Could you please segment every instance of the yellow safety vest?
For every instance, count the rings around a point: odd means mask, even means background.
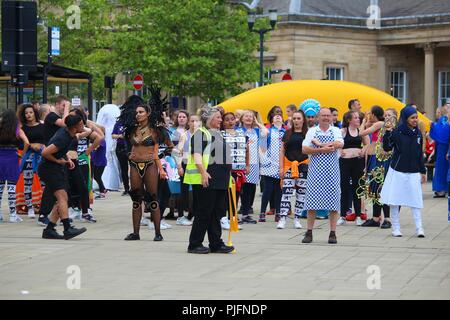
[[[202,185],[202,180],[201,175],[194,161],[194,157],[191,153],[191,140],[189,143],[189,154],[188,161],[185,174],[184,173],[184,178],[183,183],[193,185]],[[203,165],[206,171],[209,164],[209,159],[210,155],[212,138],[211,139],[211,134],[205,127],[200,127],[198,130],[205,134],[208,143],[206,148],[203,153],[202,160]],[[190,139],[192,140],[194,136],[193,134]]]

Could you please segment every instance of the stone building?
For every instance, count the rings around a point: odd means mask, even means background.
[[[276,8],[279,16],[279,21],[265,44],[264,65],[276,69],[291,69],[291,74],[294,79],[323,79],[352,81],[378,88],[406,103],[413,102],[430,117],[434,117],[435,109],[450,98],[450,0],[388,0],[255,0],[251,1],[231,1],[243,4],[249,9],[258,9],[263,15]],[[281,81],[281,75],[273,75],[272,82]]]

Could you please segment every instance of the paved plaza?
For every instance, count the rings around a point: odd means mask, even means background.
[[[88,232],[70,241],[41,239],[42,228],[27,218],[20,224],[0,223],[0,299],[213,299],[283,299],[450,299],[450,223],[447,219],[447,199],[432,199],[431,184],[424,186],[425,207],[423,214],[426,239],[415,238],[413,220],[409,208],[402,209],[401,216],[403,238],[392,238],[389,230],[357,227],[351,222],[337,228],[338,245],[327,245],[329,227],[328,220],[318,220],[314,232],[314,243],[307,245],[299,244],[306,229],[294,230],[290,218],[286,230],[277,230],[273,217],[269,215],[269,222],[243,226],[243,230],[232,237],[237,250],[235,254],[218,254],[196,255],[186,253],[190,227],[172,225],[172,229],[163,231],[164,242],[153,242],[154,232],[142,226],[141,241],[127,242],[122,239],[131,231],[131,200],[117,192],[110,192],[107,199],[94,203],[94,213],[99,222],[95,225],[76,222],[77,226],[87,226]],[[3,200],[2,213],[7,212],[7,203]],[[260,197],[256,196],[254,208],[258,208]],[[79,272],[79,282],[72,279]],[[306,219],[301,222],[306,228]]]

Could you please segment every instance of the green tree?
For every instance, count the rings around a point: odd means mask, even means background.
[[[84,0],[79,2],[80,14],[80,21],[79,28],[70,24],[74,13],[67,10],[74,4],[73,0],[40,0],[38,3],[38,16],[45,24],[45,26],[60,27],[61,31],[61,39],[60,43],[61,55],[53,57],[53,63],[67,67],[72,68],[91,73],[93,77],[93,89],[95,98],[103,98],[104,92],[104,75],[112,75],[116,72],[112,67],[111,60],[111,45],[113,36],[111,30],[112,14],[116,8],[107,0]],[[46,28],[41,27],[38,29],[39,61],[47,61],[47,32]],[[68,20],[70,28],[68,27]]]
[[[117,16],[116,26],[121,26],[113,35],[113,60],[118,67],[115,69],[141,71],[147,84],[152,81],[166,91],[178,96],[200,96],[203,100],[213,99],[222,100],[226,94],[233,95],[243,91],[242,84],[258,80],[258,61],[252,56],[258,44],[257,36],[248,31],[245,11],[228,6],[225,1],[203,0],[184,1],[180,0],[133,0],[129,1],[121,0],[126,9]]]

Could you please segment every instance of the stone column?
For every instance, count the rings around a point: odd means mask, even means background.
[[[435,43],[428,43],[424,45],[425,59],[425,67],[424,90],[424,110],[426,111],[427,115],[430,119],[434,119],[435,117],[436,104],[435,89],[435,71],[434,52],[436,45]]]
[[[386,58],[387,48],[382,46],[377,46],[377,83],[378,89],[382,91],[387,92],[387,75]]]

